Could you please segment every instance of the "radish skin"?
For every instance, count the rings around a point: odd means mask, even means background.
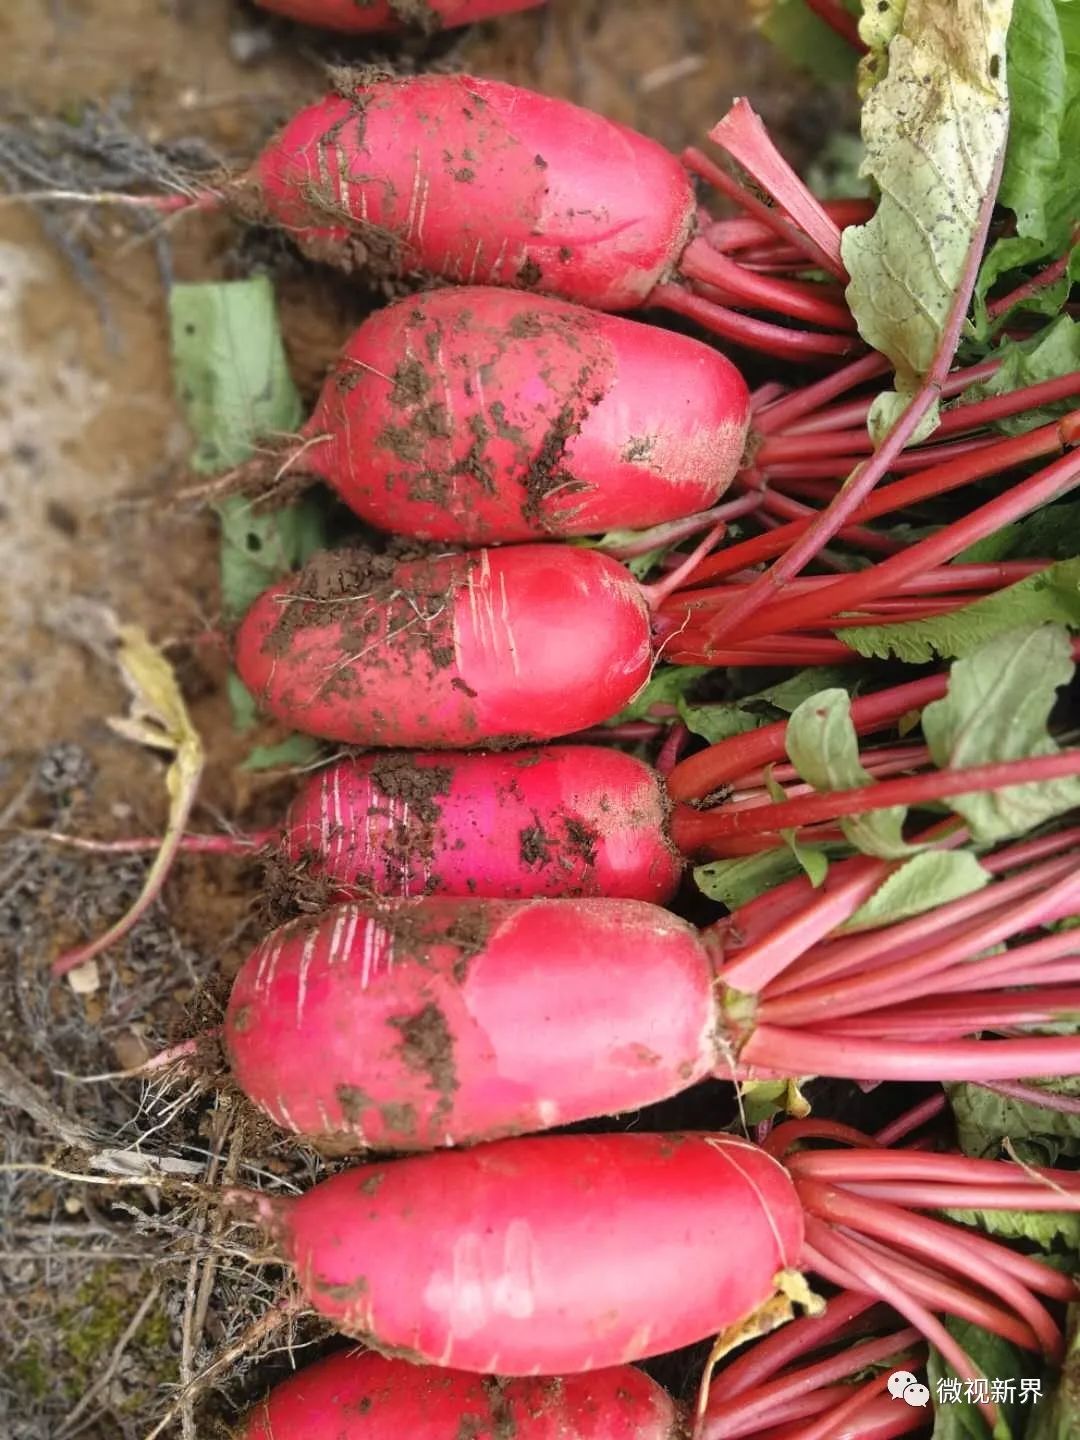
[[[416,25],[426,32],[467,24],[536,7],[545,0],[425,0],[421,3],[389,0],[256,0],[261,7],[305,24],[352,33],[368,33],[394,31]]]
[[[344,1170],[295,1200],[259,1199],[310,1303],[343,1332],[424,1362],[487,1374],[516,1375],[569,1374],[601,1369],[677,1349],[748,1317],[775,1293],[777,1274],[798,1262],[804,1237],[803,1208],[786,1170],[759,1148],[726,1134],[612,1134],[524,1138]]]
[[[682,1433],[676,1408],[669,1394],[641,1371],[624,1365],[581,1375],[503,1380],[432,1367],[418,1367],[406,1361],[354,1350],[331,1354],[275,1387],[249,1416],[237,1440],[466,1440],[641,1440],[678,1440]]]
[[[309,777],[290,806],[284,832],[284,854],[307,874],[330,881],[335,899],[440,895],[514,899],[604,896],[667,903],[678,888],[684,862],[666,837],[666,800],[659,774],[638,759],[608,746],[552,746],[486,754],[431,752],[372,754],[341,760]]]
[[[690,235],[697,211],[691,181],[676,158],[656,142],[580,107],[509,84],[470,76],[440,74],[374,81],[325,98],[294,116],[239,183],[236,199],[246,212],[284,226],[309,255],[348,269],[378,261],[394,273],[422,269],[457,283],[521,287],[609,310],[636,308],[676,265]]]
[[[235,656],[239,676],[271,715],[300,732],[365,746],[461,748],[545,740],[584,729],[617,713],[648,681],[652,660],[649,614],[643,590],[621,565],[598,552],[572,547],[528,545],[399,563],[380,579],[348,572],[348,557],[324,555],[319,582],[303,577],[272,586],[255,603],[238,629]]]
[[[686,336],[539,296],[485,287],[454,287],[406,298],[375,313],[358,328],[338,360],[307,426],[298,466],[327,480],[358,515],[382,530],[422,539],[477,544],[596,533],[617,528],[642,529],[706,510],[725,492],[741,460],[749,419],[749,394],[740,374],[721,353]]]
[[[353,1145],[401,1151],[499,1138],[647,1105],[706,1077],[716,1060],[714,981],[705,943],[691,925],[655,907],[635,901],[480,901],[431,899],[376,911],[353,904],[283,927],[266,938],[248,958],[234,982],[223,1030],[234,1079],[250,1099],[287,1130]]]

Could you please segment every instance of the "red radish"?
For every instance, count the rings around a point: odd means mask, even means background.
[[[241,181],[244,205],[287,228],[304,249],[348,267],[382,257],[396,270],[424,269],[459,283],[516,285],[611,310],[634,308],[673,270],[694,226],[696,208],[691,182],[676,158],[655,142],[578,106],[498,81],[457,74],[427,74],[353,85],[298,112]]]
[[[418,1149],[521,1133],[648,1104],[704,1077],[717,1062],[712,968],[699,936],[686,922],[642,902],[605,900],[512,902],[430,899],[374,914],[348,905],[277,930],[257,947],[235,980],[224,1027],[233,1076],[248,1096],[288,1130],[386,1149]]]
[[[666,903],[677,889],[683,863],[666,836],[666,803],[660,778],[650,767],[617,749],[595,746],[553,746],[487,754],[440,752],[382,753],[341,760],[310,777],[290,806],[284,830],[284,852],[309,875],[328,878],[337,898],[438,894],[522,899],[543,896],[614,896]]]
[[[258,599],[239,627],[235,660],[242,679],[271,714],[297,730],[354,744],[454,748],[549,739],[581,729],[614,715],[647,682],[652,664],[648,611],[643,590],[622,566],[595,550],[531,545],[399,563],[381,576],[357,568],[350,556],[325,555],[301,580],[275,585]]]
[[[292,467],[327,479],[356,513],[380,529],[420,539],[472,544],[586,534],[627,527],[640,529],[705,510],[717,501],[740,464],[749,418],[749,395],[739,372],[718,352],[688,337],[542,297],[484,287],[444,288],[401,300],[375,313],[358,328],[330,373]]]
[[[720,649],[709,637],[733,587],[668,598],[725,528],[719,521],[692,553],[655,584],[641,585],[616,561],[598,551],[559,545],[526,545],[399,562],[354,551],[319,555],[303,575],[276,584],[257,599],[237,631],[236,664],[241,677],[270,713],[297,731],[364,746],[465,748],[557,738],[605,721],[621,710],[648,681],[655,651],[686,663],[780,666],[854,661],[856,653],[841,641],[821,634],[766,637]],[[1044,562],[1007,562],[948,566],[907,577],[889,611],[891,618],[915,618],[962,606],[976,596],[1035,574]],[[797,582],[790,608],[807,605],[846,582],[815,577]],[[852,586],[870,589],[877,572],[906,557],[899,555],[852,577]],[[841,613],[827,621],[835,629],[867,621]],[[922,598],[939,589],[945,598]]]
[[[1039,1296],[1070,1302],[1078,1295],[1074,1280],[961,1226],[912,1213],[921,1209],[1080,1210],[1080,1183],[1074,1174],[916,1151],[879,1149],[870,1138],[829,1122],[796,1122],[775,1130],[766,1149],[725,1134],[612,1134],[522,1138],[340,1171],[297,1199],[228,1191],[227,1202],[250,1207],[275,1236],[310,1304],[343,1332],[416,1360],[490,1375],[576,1374],[663,1353],[745,1321],[797,1281],[792,1268],[803,1264],[842,1288],[883,1298],[939,1350],[961,1379],[977,1374],[969,1357],[936,1317],[943,1313],[965,1318],[1055,1362],[1064,1354],[1063,1337]],[[859,1145],[854,1151],[788,1151],[818,1135]]]
[[[600,1369],[676,1349],[744,1317],[773,1294],[777,1274],[798,1263],[803,1243],[803,1211],[785,1168],[762,1151],[732,1136],[624,1135],[528,1138],[343,1171],[292,1202],[258,1197],[311,1303],[343,1331],[416,1359],[482,1373],[552,1376]]]
[[[664,1099],[714,1072],[723,1079],[764,1070],[860,1079],[1000,1079],[1069,1073],[1080,1068],[1080,1040],[1067,1036],[973,1040],[972,1033],[1044,1029],[1080,1007],[1068,931],[977,960],[990,947],[1080,910],[1080,882],[1067,836],[1060,852],[1032,865],[1025,845],[1005,848],[987,861],[1003,878],[927,915],[823,943],[874,892],[894,867],[861,859],[837,867],[822,890],[791,913],[785,886],[777,894],[777,921],[758,918],[771,894],[700,934],[685,922],[645,902],[613,899],[504,901],[433,898],[380,906],[346,905],[284,926],[258,944],[235,979],[223,1029],[234,1078],[250,1099],[285,1128],[313,1137],[396,1151],[474,1142],[634,1109]]]
[[[423,75],[343,84],[340,90],[297,114],[242,177],[222,190],[153,199],[125,195],[111,199],[166,211],[230,203],[242,213],[283,226],[306,253],[346,269],[369,267],[394,275],[422,270],[457,283],[500,285],[563,296],[605,311],[664,305],[740,343],[789,358],[842,356],[862,348],[839,284],[847,278],[840,256],[840,225],[788,167],[758,124],[749,156],[733,131],[713,133],[779,203],[773,209],[695,152],[687,152],[686,165],[749,208],[781,242],[787,269],[823,268],[836,279],[818,283],[761,274],[724,253],[728,241],[695,234],[699,213],[688,171],[664,147],[634,131],[570,103],[501,82],[458,74]],[[794,329],[737,313],[730,305],[773,311],[827,330]],[[677,274],[698,292],[668,282]],[[843,224],[855,212],[839,210]]]
[[[624,1365],[583,1375],[502,1380],[434,1367],[421,1367],[372,1352],[343,1351],[312,1364],[278,1386],[249,1415],[236,1440],[636,1440],[678,1440],[683,1433],[675,1405],[665,1391],[641,1371]]]
[[[355,33],[397,30],[412,25],[430,33],[444,27],[460,26],[501,15],[536,7],[545,0],[256,0],[262,7],[306,24]]]

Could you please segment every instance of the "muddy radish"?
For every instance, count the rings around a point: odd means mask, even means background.
[[[585,728],[614,714],[647,682],[652,663],[649,616],[643,590],[621,565],[596,551],[554,546],[526,545],[393,564],[380,573],[348,556],[326,555],[298,581],[284,582],[263,593],[243,621],[236,639],[236,665],[243,680],[273,716],[306,733],[362,745],[454,748],[549,739]]]
[[[743,1321],[799,1283],[793,1271],[801,1265],[857,1290],[881,1296],[938,1348],[961,1378],[978,1372],[936,1316],[956,1314],[1055,1361],[1064,1353],[1060,1330],[1039,1298],[1076,1299],[1075,1281],[978,1234],[913,1212],[963,1204],[1001,1210],[1080,1209],[1078,1179],[1066,1171],[1038,1171],[951,1155],[871,1149],[872,1140],[826,1121],[807,1131],[780,1126],[765,1149],[727,1134],[621,1134],[530,1137],[345,1169],[296,1199],[232,1190],[228,1202],[253,1208],[292,1265],[309,1303],[344,1332],[421,1362],[484,1374],[559,1375],[599,1370],[673,1350]],[[791,1152],[805,1132],[860,1145],[851,1151]]]
[[[444,27],[459,26],[539,6],[545,0],[358,0],[296,0],[256,0],[262,7],[306,24],[353,33],[367,33],[398,30],[411,25],[431,34]]]
[[[539,296],[482,287],[445,288],[393,303],[364,321],[342,352],[307,425],[292,467],[329,481],[354,511],[380,529],[420,539],[479,544],[647,527],[705,510],[723,494],[740,462],[749,420],[749,395],[739,372],[719,352],[687,337]]]
[[[1067,853],[942,908],[940,925],[957,920],[945,949],[936,951],[926,916],[818,947],[799,941],[796,920],[813,936],[818,913],[838,928],[890,873],[880,862],[849,862],[822,896],[796,891],[793,914],[784,893],[775,925],[756,901],[702,933],[665,910],[638,900],[482,900],[431,898],[386,904],[347,904],[281,927],[257,945],[235,978],[223,1035],[234,1079],[254,1103],[289,1131],[364,1147],[410,1150],[496,1138],[639,1108],[677,1093],[709,1075],[823,1074],[856,1079],[995,1079],[1067,1073],[1080,1062],[1080,1040],[1067,1036],[973,1040],[972,1033],[1044,1028],[1080,1004],[1077,988],[1034,976],[1025,990],[1012,990],[996,955],[977,968],[968,959],[1042,917],[1061,918],[1080,909],[1080,883],[1067,872],[1076,859]],[[858,945],[896,965],[820,974],[822,961]],[[785,942],[772,976],[755,984],[755,970]],[[944,994],[957,971],[966,977],[965,995]],[[903,1025],[890,1004],[899,990],[906,999]],[[789,983],[788,969],[808,973],[805,990]],[[1067,946],[1068,936],[1049,945],[1051,961]]]
[[[466,1440],[610,1440],[677,1440],[683,1434],[677,1409],[668,1394],[644,1373],[625,1365],[581,1375],[503,1380],[434,1367],[419,1367],[407,1361],[355,1350],[337,1353],[306,1367],[276,1387],[249,1415],[237,1440]]]
[[[666,804],[659,776],[647,764],[608,746],[553,746],[483,754],[444,752],[390,752],[343,759],[308,778],[288,810],[282,844],[287,857],[309,876],[328,880],[338,898],[437,894],[515,898],[598,895],[667,902],[676,890],[683,863],[666,835]]]

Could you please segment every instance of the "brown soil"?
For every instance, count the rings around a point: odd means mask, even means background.
[[[191,445],[173,400],[163,270],[182,281],[232,277],[272,268],[293,375],[310,401],[342,341],[372,302],[373,291],[305,263],[276,240],[223,219],[191,215],[149,233],[130,227],[118,211],[51,206],[47,212],[0,206],[0,307],[7,334],[0,370],[0,809],[5,824],[47,824],[97,836],[159,833],[165,816],[164,765],[106,727],[127,701],[95,618],[103,605],[169,648],[209,758],[193,823],[200,829],[268,824],[281,814],[295,780],[239,769],[252,744],[280,738],[270,726],[239,736],[230,724],[213,521],[171,508]],[[232,0],[7,0],[0,11],[6,110],[32,128],[33,118],[80,117],[89,105],[113,106],[125,125],[153,143],[198,138],[225,167],[238,168],[287,114],[325,87],[328,61],[452,64],[567,96],[679,147],[699,140],[736,93],[749,93],[795,159],[805,158],[828,128],[831,102],[816,101],[747,30],[740,0],[567,0],[427,44],[421,37],[371,48],[301,30]],[[127,944],[99,959],[97,988],[81,993],[48,983],[44,965],[61,946],[100,932],[135,896],[146,868],[141,860],[86,857],[0,837],[0,984],[5,988],[0,1050],[68,1115],[119,1148],[161,1120],[161,1096],[141,1099],[137,1083],[72,1087],[58,1072],[91,1073],[139,1063],[163,1039],[216,1010],[204,987],[232,974],[257,934],[250,863],[184,858],[154,912]],[[0,1389],[0,1431],[16,1440],[45,1440],[101,1374],[152,1279],[162,1283],[156,1309],[84,1416],[88,1440],[138,1440],[161,1411],[178,1376],[189,1244],[184,1227],[132,1230],[131,1214],[69,1186],[21,1183],[0,1189],[0,1225],[36,1229],[21,1261],[0,1279],[6,1309],[0,1328],[7,1375]],[[322,1161],[280,1137],[243,1134],[244,1122],[202,1095],[147,1140],[148,1153],[228,1159],[233,1145],[265,1174],[311,1179]],[[278,1272],[222,1259],[194,1355],[195,1374],[265,1306]],[[203,1392],[200,1438],[262,1389],[278,1363],[270,1360]],[[8,1155],[37,1161],[59,1153],[48,1127],[8,1110]],[[403,1026],[403,1043],[445,1096],[452,1091],[452,1064],[432,1036]],[[108,1310],[117,1320],[91,1351],[67,1338]],[[454,937],[465,964],[479,942],[466,925]],[[137,1189],[128,1199],[150,1218],[161,1198]],[[124,1259],[73,1259],[100,1245]],[[551,474],[567,436],[554,435]],[[158,1246],[172,1247],[173,1263],[161,1267]]]

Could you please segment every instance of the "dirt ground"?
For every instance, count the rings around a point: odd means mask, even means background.
[[[128,943],[100,961],[98,985],[83,995],[48,983],[44,966],[63,944],[99,932],[139,888],[143,862],[72,855],[12,831],[42,824],[98,836],[156,832],[164,816],[163,764],[107,729],[126,699],[102,637],[102,606],[168,647],[209,755],[195,826],[264,823],[283,805],[292,778],[248,775],[236,767],[252,738],[234,735],[222,688],[228,659],[214,639],[219,614],[214,527],[206,516],[174,504],[191,443],[173,399],[165,302],[167,282],[248,274],[271,253],[230,224],[193,217],[147,235],[113,209],[0,204],[0,801],[0,1096],[6,1160],[85,1166],[87,1148],[171,1146],[193,1176],[258,1162],[290,1184],[317,1161],[285,1159],[275,1138],[253,1136],[226,1101],[121,1082],[85,1087],[64,1078],[134,1065],[170,1034],[190,1033],[258,927],[251,865],[182,861],[161,905]],[[105,1191],[4,1174],[0,1188],[0,1432],[18,1440],[148,1436],[177,1393],[273,1299],[278,1279],[246,1237],[231,1252],[213,1218],[200,1209],[153,1224],[157,1194]],[[240,164],[293,108],[319,91],[327,62],[368,58],[374,52],[269,19],[236,0],[6,0],[0,15],[4,78],[0,101],[0,188],[13,183],[12,156],[29,153],[13,137],[42,137],[49,120],[86,128],[97,109],[153,144],[196,140],[222,164]],[[811,92],[753,32],[741,0],[553,0],[549,8],[463,33],[376,52],[407,64],[441,63],[513,80],[579,101],[679,147],[701,138],[737,93],[750,94],[794,160],[810,159],[836,117],[836,98]],[[294,374],[307,397],[368,298],[279,256],[270,256]],[[165,1434],[212,1434],[288,1357],[221,1368]]]

